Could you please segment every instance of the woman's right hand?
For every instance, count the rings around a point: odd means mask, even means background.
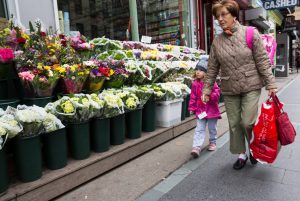
[[[209,101],[210,97],[208,95],[204,94],[203,94],[201,98],[203,103],[207,103]]]

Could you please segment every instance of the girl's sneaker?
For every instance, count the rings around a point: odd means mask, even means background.
[[[199,157],[201,150],[201,148],[199,147],[193,147],[191,153],[191,155],[195,158]]]
[[[212,143],[210,145],[209,143],[208,150],[209,151],[215,151],[216,149],[216,144]]]

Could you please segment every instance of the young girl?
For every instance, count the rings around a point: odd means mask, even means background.
[[[220,95],[220,90],[217,84],[215,82],[212,92],[210,96],[210,100],[206,104],[202,102],[201,98],[202,94],[202,89],[204,85],[204,78],[206,74],[207,70],[208,56],[200,56],[200,60],[195,69],[194,80],[191,91],[189,106],[188,110],[196,114],[197,120],[197,124],[194,135],[193,146],[191,153],[192,157],[198,157],[201,151],[201,147],[204,143],[206,127],[206,124],[208,124],[209,135],[210,135],[209,141],[210,143],[208,147],[208,151],[214,151],[216,148],[217,120],[221,118],[220,112],[219,110],[218,103]]]

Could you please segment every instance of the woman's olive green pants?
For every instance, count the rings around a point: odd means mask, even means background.
[[[256,121],[258,113],[258,104],[261,93],[261,89],[252,91],[240,94],[241,95],[224,95],[224,102],[228,119],[229,124],[230,138],[230,149],[231,153],[235,154],[239,154],[245,152],[246,152],[245,139],[249,142],[251,138],[252,130],[253,126]]]

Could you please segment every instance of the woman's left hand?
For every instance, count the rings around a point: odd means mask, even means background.
[[[276,93],[275,94],[277,93],[277,89],[269,89],[268,96],[271,96],[272,93]]]

